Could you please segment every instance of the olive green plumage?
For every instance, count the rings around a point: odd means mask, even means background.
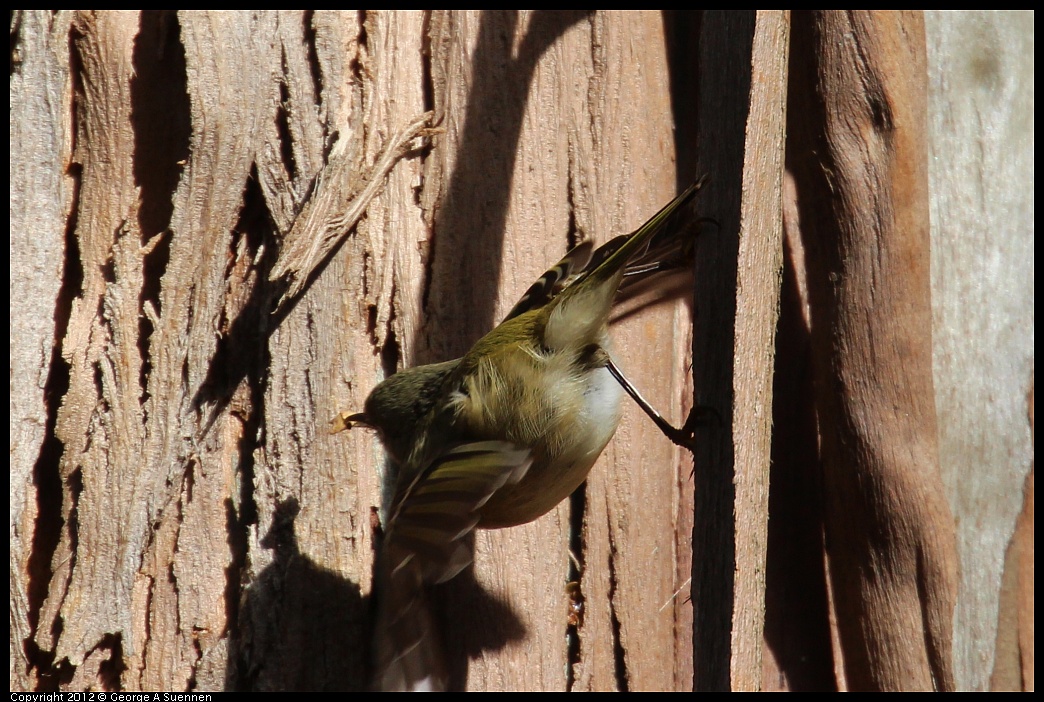
[[[689,232],[682,210],[702,184],[697,182],[631,235],[612,240],[592,254],[590,244],[579,245],[532,286],[503,322],[482,338],[461,359],[403,370],[378,385],[368,397],[363,413],[341,416],[338,427],[362,424],[375,428],[398,470],[387,515],[377,583],[380,602],[376,635],[376,685],[383,689],[439,689],[445,682],[437,651],[431,650],[431,620],[425,605],[424,585],[449,580],[471,561],[471,544],[463,538],[473,529],[507,527],[531,521],[548,512],[582,483],[618,425],[623,391],[610,369],[608,322],[613,301],[627,271],[640,274],[661,270],[663,259],[686,247],[682,234]]]

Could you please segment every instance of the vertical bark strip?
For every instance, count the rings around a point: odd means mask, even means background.
[[[762,650],[765,607],[769,485],[775,340],[779,307],[782,260],[782,205],[789,13],[765,11],[757,13],[752,44],[750,110],[746,125],[743,170],[743,200],[740,211],[740,241],[738,260],[733,422],[737,480],[735,514],[737,527],[736,570],[737,581],[733,613],[730,673],[732,690],[760,690],[762,686]]]
[[[782,260],[781,215],[788,20],[786,13],[771,12],[735,14],[710,12],[703,17],[701,41],[699,158],[702,170],[710,175],[706,213],[720,225],[720,232],[706,232],[698,250],[694,374],[699,400],[723,416],[721,426],[712,423],[701,434],[701,447],[696,456],[696,509],[693,535],[694,685],[697,690],[723,689],[756,690],[761,688],[768,496],[768,481],[774,341]]]
[[[846,676],[852,689],[953,689],[952,624],[957,567],[952,516],[941,485],[931,367],[925,52],[923,17],[918,13],[821,13],[795,15],[792,55],[791,145],[787,167],[794,173],[802,234],[807,253],[817,399],[825,474],[827,550]]]
[[[138,334],[138,291],[141,287],[140,233],[137,228],[137,199],[133,170],[133,130],[131,119],[132,38],[137,30],[136,13],[81,14],[74,20],[73,31],[76,65],[76,149],[72,158],[82,168],[76,232],[83,272],[81,292],[73,304],[68,330],[61,347],[70,369],[69,389],[58,413],[55,431],[64,448],[60,469],[64,487],[63,514],[66,527],[53,561],[54,572],[37,639],[41,646],[79,667],[110,632],[129,639],[134,555],[126,550],[130,488],[133,480],[128,478],[145,446],[141,416],[135,411],[141,398]],[[52,640],[51,624],[59,615],[65,624],[57,640]]]
[[[72,206],[75,178],[67,169],[72,145],[70,68],[67,41],[68,32],[72,14],[43,11],[15,11],[11,17],[10,134],[10,306],[10,520],[9,524],[10,624],[9,672],[12,690],[30,690],[36,683],[36,660],[31,659],[31,642],[50,573],[50,554],[57,538],[60,503],[56,454],[60,451],[54,438],[55,395],[67,381],[67,371],[59,361],[56,340],[64,333],[70,304],[61,287],[65,257],[73,258],[65,249],[65,237]]]
[[[740,216],[746,125],[749,119],[753,39],[756,16],[754,12],[730,13],[709,12],[703,18],[700,41],[700,131],[698,149],[700,168],[711,176],[705,196],[714,206],[708,214],[720,225],[721,232],[708,234],[697,249],[693,346],[693,374],[698,403],[710,407],[722,417],[720,427],[712,423],[697,434],[694,480],[697,487],[692,540],[693,554],[692,600],[694,609],[693,657],[695,691],[729,690],[731,686],[731,645],[736,566],[736,481],[733,436],[735,421],[733,376],[734,368],[737,268]]]

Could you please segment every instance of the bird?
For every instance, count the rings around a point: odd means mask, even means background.
[[[375,573],[375,591],[378,602],[374,641],[374,687],[383,690],[443,690],[448,679],[427,597],[427,587],[452,579],[473,561],[472,541],[466,537],[476,528],[504,528],[533,521],[554,508],[584,481],[617,428],[624,390],[633,397],[672,441],[691,448],[692,426],[675,429],[645,402],[611,359],[608,325],[614,298],[630,282],[679,265],[691,249],[691,215],[686,209],[706,180],[700,178],[633,233],[614,238],[594,251],[590,241],[577,245],[527,290],[506,318],[459,359],[401,370],[374,387],[360,413],[342,413],[334,420],[334,432],[361,425],[376,430],[395,471]]]

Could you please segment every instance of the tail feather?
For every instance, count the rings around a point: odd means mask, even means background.
[[[677,224],[674,219],[675,213],[681,213],[684,206],[691,201],[706,182],[706,177],[699,179],[659,211],[637,230],[626,237],[626,241],[621,245],[610,248],[604,246],[595,252],[585,271],[586,275],[581,275],[575,284],[580,286],[588,276],[602,281],[611,276],[634,260],[639,258],[652,248],[652,244],[659,236],[673,238],[677,236]]]
[[[384,573],[384,586],[379,589],[378,616],[374,642],[375,679],[374,688],[381,691],[446,691],[448,684],[448,675],[441,642],[434,622],[427,591],[419,564],[415,563],[401,568],[394,574]]]
[[[661,265],[657,257],[683,248],[684,234],[688,229],[684,221],[678,221],[678,217],[685,216],[684,209],[703,185],[705,179],[700,179],[669,203],[631,235],[615,238],[594,252],[586,268],[549,306],[543,341],[549,349],[583,348],[600,341],[611,306],[629,266],[636,260],[640,268],[631,270],[639,274],[644,267],[653,272]]]

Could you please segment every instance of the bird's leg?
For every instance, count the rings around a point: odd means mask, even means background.
[[[693,407],[686,421],[680,429],[674,427],[653,408],[623,374],[623,373],[610,357],[607,362],[607,368],[620,385],[652,420],[666,437],[676,444],[691,451],[695,451],[695,431],[697,427],[706,424],[707,416],[717,416],[712,408],[698,407]]]

